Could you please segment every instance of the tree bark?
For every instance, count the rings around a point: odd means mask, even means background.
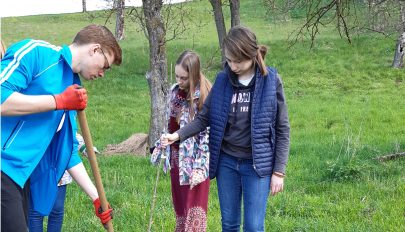
[[[82,0],[82,12],[84,12],[82,13],[87,12],[86,7],[86,0]]]
[[[232,27],[240,25],[240,15],[239,11],[240,7],[240,1],[238,0],[229,0],[230,5],[231,19],[231,27]]]
[[[402,0],[398,1],[400,5],[400,13],[401,19],[402,31],[405,32],[405,1],[400,1]]]
[[[116,21],[115,36],[117,40],[120,40],[124,39],[124,22],[125,4],[125,0],[116,0],[116,10],[117,14],[116,17]]]
[[[392,67],[397,68],[402,68],[404,65],[404,61],[403,61],[405,53],[405,1],[398,1],[400,8],[400,17],[401,23],[402,33],[399,37],[397,41],[396,48],[393,61]]]
[[[149,145],[152,146],[156,140],[160,138],[160,136],[164,129],[167,122],[165,119],[166,111],[166,99],[168,94],[167,71],[166,43],[165,39],[166,31],[161,11],[163,3],[163,0],[142,0],[145,19],[145,23],[147,28],[150,53],[150,69],[146,74],[147,79],[150,91],[151,103],[151,114],[149,134]]]
[[[398,39],[396,47],[396,52],[395,50],[394,58],[393,62],[392,67],[397,68],[402,68],[404,65],[403,58],[404,60],[405,48],[405,31]]]
[[[222,42],[226,35],[226,30],[224,18],[222,10],[222,4],[221,0],[210,0],[210,2],[213,8],[215,21],[216,26],[217,30],[218,37],[219,43],[220,49],[221,47],[222,63],[226,62],[225,61],[225,57],[222,48]]]

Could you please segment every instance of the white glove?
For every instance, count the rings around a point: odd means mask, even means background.
[[[83,155],[87,157],[88,156],[87,153],[85,144],[83,144],[79,149],[79,150]],[[100,153],[96,147],[93,147],[93,149],[95,153],[95,154],[99,155],[97,154],[101,154]]]
[[[79,145],[79,152],[80,152],[85,156],[87,157],[86,146],[84,142],[84,140],[82,136],[78,133],[76,133],[76,139],[77,139],[79,143],[78,147]],[[95,153],[96,154],[100,154],[100,153],[96,147],[93,147],[93,149]]]

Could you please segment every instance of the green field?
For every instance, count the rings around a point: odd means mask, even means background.
[[[270,49],[266,59],[268,65],[276,67],[282,76],[288,104],[291,127],[291,149],[287,172],[285,191],[275,197],[270,197],[266,221],[266,231],[405,231],[405,158],[380,163],[373,158],[386,154],[405,151],[405,69],[391,69],[397,35],[386,37],[375,34],[356,34],[351,45],[341,38],[333,26],[322,28],[313,49],[309,49],[310,41],[306,39],[292,47],[286,41],[289,34],[302,23],[301,18],[288,21],[275,21],[263,8],[257,6],[259,1],[241,1],[241,22],[255,31],[260,43],[268,45]],[[148,41],[136,23],[127,18],[125,32],[126,39],[121,42],[125,59],[120,67],[116,67],[101,80],[83,83],[89,93],[87,116],[95,145],[101,150],[108,144],[119,143],[135,133],[148,133],[150,109],[149,91],[145,75],[149,68],[149,56]],[[108,200],[115,210],[114,231],[147,231],[150,213],[156,169],[150,165],[148,157],[138,157],[130,155],[100,156],[98,160]],[[55,44],[69,44],[78,30],[90,23],[105,24],[105,12],[2,18],[1,23],[1,36],[7,45],[25,38],[43,39]],[[220,67],[220,57],[215,26],[208,1],[195,1],[187,4],[193,16],[190,20],[188,32],[167,43],[169,64],[174,62],[183,49],[193,49],[200,53],[206,76],[213,80]],[[94,214],[91,202],[75,183],[68,187],[64,231],[104,231]],[[169,175],[161,175],[158,187],[158,196],[154,213],[153,231],[174,231],[175,217],[172,209]],[[208,220],[208,231],[220,231],[220,214],[215,179],[211,186]],[[113,18],[106,25],[114,32],[115,22]],[[229,26],[228,9],[223,8]],[[85,165],[89,168],[87,160],[83,158]]]

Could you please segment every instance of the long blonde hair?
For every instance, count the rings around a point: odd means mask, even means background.
[[[236,26],[232,27],[223,41],[223,49],[228,53],[234,58],[242,61],[247,60],[253,60],[255,65],[259,67],[260,71],[263,76],[267,75],[267,70],[266,65],[264,61],[267,51],[267,47],[263,45],[258,45],[257,41],[256,36],[249,28],[242,26]]]
[[[189,83],[189,87],[187,97],[189,99],[190,113],[190,117],[193,118],[195,114],[193,104],[194,106],[194,99],[193,97],[195,93],[196,87],[198,84],[200,87],[200,97],[198,103],[198,110],[201,110],[204,102],[210,91],[212,86],[211,82],[205,77],[201,71],[200,59],[198,54],[196,52],[189,50],[184,50],[179,57],[176,62],[176,66],[177,65],[181,66],[184,70],[188,72]]]

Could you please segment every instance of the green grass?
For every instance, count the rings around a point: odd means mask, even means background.
[[[268,45],[270,49],[265,62],[276,67],[282,76],[288,104],[291,127],[291,149],[287,173],[285,192],[269,199],[265,231],[405,231],[405,158],[381,163],[373,159],[381,155],[405,150],[405,71],[390,68],[393,56],[396,38],[369,34],[355,35],[352,45],[340,38],[333,27],[322,28],[313,50],[309,49],[310,41],[305,40],[290,49],[286,40],[291,32],[301,24],[300,18],[285,22],[277,22],[271,19],[256,1],[241,1],[241,21],[255,31],[260,43]],[[150,105],[148,86],[144,75],[149,68],[148,60],[149,50],[147,41],[134,22],[126,20],[126,40],[120,42],[124,52],[124,61],[121,67],[116,67],[104,78],[97,81],[83,83],[89,92],[89,104],[86,111],[94,142],[97,147],[103,148],[108,144],[119,143],[134,133],[147,133],[149,127]],[[114,227],[116,231],[146,231],[149,220],[156,169],[150,165],[147,157],[121,156],[99,156],[99,163],[108,200],[115,209]],[[46,40],[56,44],[69,44],[78,29],[90,23],[104,23],[103,12],[94,12],[90,14],[73,14],[34,16],[2,19],[2,38],[7,45],[27,37]],[[195,1],[186,5],[193,11],[193,23],[189,24],[189,32],[167,44],[169,63],[173,63],[182,50],[190,48],[200,53],[205,73],[212,81],[219,70],[220,55],[214,21],[209,13],[211,7],[208,1]],[[64,231],[103,231],[97,219],[93,214],[92,203],[73,183],[68,189]],[[175,222],[171,199],[169,175],[161,175],[158,187],[158,196],[154,212],[154,231],[173,231]],[[215,179],[211,185],[208,220],[208,231],[220,231],[220,215]],[[229,26],[229,11],[224,8],[226,19]],[[106,25],[113,30],[114,23],[110,22]],[[89,167],[87,160],[83,159],[85,166]]]

